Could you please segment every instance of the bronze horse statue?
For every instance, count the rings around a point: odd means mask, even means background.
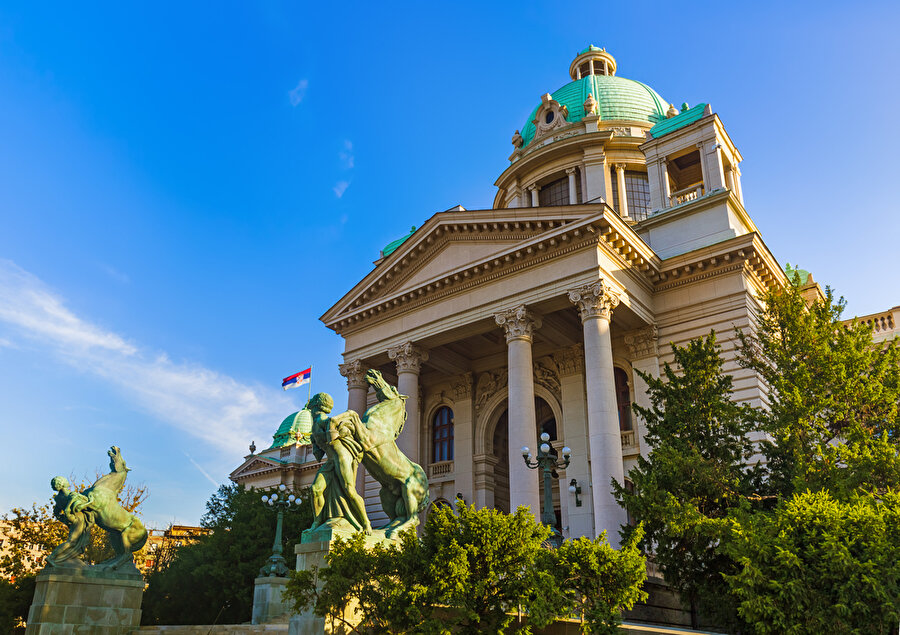
[[[426,475],[422,467],[405,456],[397,446],[396,440],[402,431],[407,417],[405,406],[406,396],[401,395],[397,389],[386,382],[379,371],[371,369],[366,372],[366,380],[374,389],[379,402],[366,411],[356,428],[363,450],[362,463],[368,471],[381,485],[380,496],[382,508],[391,521],[384,527],[386,537],[390,538],[403,530],[419,524],[418,514],[426,509],[429,501],[428,484]]]

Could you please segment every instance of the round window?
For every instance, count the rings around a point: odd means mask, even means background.
[[[555,117],[555,113],[552,111],[548,111],[545,116],[545,120],[546,124],[551,124],[553,121]]]

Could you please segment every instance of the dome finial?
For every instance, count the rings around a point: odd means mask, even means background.
[[[612,55],[606,52],[605,48],[602,48],[591,45],[579,53],[570,65],[569,74],[573,80],[578,80],[591,75],[615,75],[616,69],[616,62]]]

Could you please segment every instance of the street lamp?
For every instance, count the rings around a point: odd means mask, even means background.
[[[551,448],[549,444],[550,436],[545,432],[540,435],[541,442],[536,460],[527,446],[522,448],[522,455],[527,467],[531,469],[541,468],[543,472],[544,500],[543,509],[541,515],[541,522],[551,527],[552,533],[548,541],[553,547],[559,547],[562,543],[562,536],[556,528],[556,517],[553,509],[552,486],[553,470],[558,469],[564,469],[569,466],[571,450],[568,446],[562,449],[563,461],[558,461],[556,457],[550,454]]]
[[[293,494],[287,494],[285,485],[281,483],[271,495],[264,495],[260,498],[264,504],[277,509],[277,518],[275,538],[273,545],[273,552],[259,572],[259,577],[275,576],[286,577],[290,571],[282,554],[283,550],[282,543],[282,531],[284,511],[294,504],[300,505],[300,500]]]

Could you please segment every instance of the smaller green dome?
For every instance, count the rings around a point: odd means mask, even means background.
[[[578,52],[579,56],[586,53],[593,51],[602,52],[606,50],[593,45],[589,45],[588,47]]]
[[[312,416],[310,410],[304,409],[290,415],[283,420],[273,437],[273,445],[268,449],[273,449],[297,443],[305,444],[309,443],[310,436],[312,425]]]
[[[414,234],[416,230],[416,226],[412,226],[410,232],[404,236],[391,242],[386,245],[382,251],[382,257],[385,257],[389,255],[405,242],[409,238]]]

